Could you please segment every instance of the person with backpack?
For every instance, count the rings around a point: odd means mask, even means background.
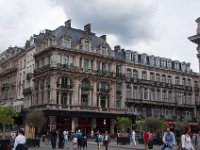
[[[144,146],[144,150],[148,150],[148,146],[150,138],[150,131],[149,130],[145,130],[143,134]]]
[[[103,143],[103,136],[99,133],[101,132],[97,131],[96,140],[96,142],[98,146],[98,150],[100,150],[100,145],[104,144]]]
[[[200,150],[200,128],[198,127],[196,131],[197,132],[193,134],[192,139],[192,143],[195,150]]]
[[[171,131],[170,130],[169,126],[166,130],[166,132],[164,134],[162,139],[163,143],[161,147],[161,150],[165,150],[163,149],[168,148],[171,150],[173,150],[173,146],[175,145],[175,137],[173,132]]]

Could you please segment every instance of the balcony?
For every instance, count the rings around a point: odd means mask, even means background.
[[[72,89],[73,86],[71,85],[58,84],[57,85],[58,88],[67,89]],[[50,85],[48,85],[47,88],[50,88]]]
[[[100,91],[98,92],[105,93],[109,93],[110,90],[105,88],[101,88],[96,90]]]
[[[4,83],[2,86],[2,90],[3,89],[9,88],[9,84],[8,83]]]
[[[27,88],[26,87],[23,91],[23,95],[33,94],[32,93],[31,87]]]
[[[81,90],[84,91],[89,91],[89,87],[81,87]]]

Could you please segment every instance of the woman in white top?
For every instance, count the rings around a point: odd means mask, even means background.
[[[184,133],[181,137],[182,148],[186,150],[194,150],[192,143],[191,137],[190,136],[190,132],[191,130],[189,126],[185,126],[184,131]]]
[[[15,138],[14,147],[13,149],[15,150],[19,150],[24,148],[24,144],[26,143],[26,139],[24,135],[23,136],[24,132],[22,129],[19,129],[17,137]]]

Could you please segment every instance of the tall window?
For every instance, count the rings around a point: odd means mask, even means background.
[[[156,76],[156,81],[159,82],[160,82],[160,74],[157,73]]]
[[[126,76],[127,78],[131,78],[131,69],[128,69],[127,67],[127,71]]]
[[[162,75],[162,82],[166,83],[166,75]]]
[[[116,67],[116,76],[118,76],[119,77],[121,73],[121,67],[122,66],[118,65]]]
[[[116,94],[121,95],[122,91],[121,93],[122,89],[122,85],[119,83],[117,83],[116,86]]]
[[[82,79],[81,85],[82,83],[82,88],[83,90],[87,90],[88,92],[90,85],[89,80],[88,79],[84,79],[83,81]]]
[[[117,99],[116,102],[116,109],[121,109],[121,99]]]
[[[138,77],[138,72],[135,68],[133,71],[133,78],[137,79]]]
[[[108,48],[104,47],[102,49],[102,54],[103,56],[107,56],[108,52],[107,54],[107,49]]]
[[[133,99],[137,99],[138,97],[138,89],[139,88],[135,87],[133,89]]]
[[[150,80],[153,81],[155,80],[155,76],[153,72],[150,72]]]
[[[61,105],[62,105],[66,106],[67,104],[68,96],[66,92],[62,92],[61,95]]]
[[[167,77],[167,81],[168,83],[172,83],[172,78],[169,74]]]
[[[179,77],[175,77],[175,84],[179,84],[178,85],[180,84],[180,80]]]
[[[69,48],[70,43],[69,45],[69,39],[63,39],[63,47],[68,48]]]
[[[142,79],[147,80],[147,72],[146,71],[142,71]]]
[[[148,88],[144,88],[144,99],[148,100]]]
[[[127,98],[132,98],[131,87],[129,86],[127,86]]]

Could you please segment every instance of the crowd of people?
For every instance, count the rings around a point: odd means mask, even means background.
[[[164,150],[167,148],[171,150],[175,150],[175,145],[177,145],[177,150],[200,150],[200,130],[199,126],[192,134],[190,126],[185,126],[184,130],[180,136],[176,133],[176,135],[173,131],[172,132],[168,126],[162,135],[162,139],[163,145],[162,143],[160,150]],[[49,136],[52,148],[53,149],[57,148],[56,147],[60,148],[71,149],[83,149],[87,148],[87,135],[84,133],[79,129],[77,131],[73,132],[67,130],[61,131],[53,129],[49,132],[46,132]],[[104,133],[100,133],[98,130],[94,135],[93,131],[91,134],[97,144],[97,149],[99,150],[101,149],[101,145],[105,145],[105,150],[108,150],[108,148],[111,138],[110,134],[106,130]],[[24,131],[21,129],[19,129],[15,138],[13,141],[13,150],[24,150],[27,148],[26,143],[26,138],[24,135]],[[154,149],[152,144],[150,144],[153,138],[152,133],[150,130],[145,130],[142,132],[142,136],[144,143],[144,150]],[[135,129],[133,128],[129,135],[130,137],[130,148],[135,148],[137,143],[136,142],[136,136]],[[124,136],[124,134],[121,134],[117,133],[116,135],[117,137]]]

